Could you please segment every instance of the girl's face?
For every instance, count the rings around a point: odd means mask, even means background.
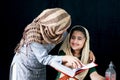
[[[70,40],[70,44],[71,48],[75,51],[80,51],[83,47],[86,39],[84,35],[81,31],[74,31],[71,36]]]

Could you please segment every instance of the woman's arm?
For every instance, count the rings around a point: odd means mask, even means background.
[[[62,56],[55,55],[57,56],[53,55],[55,56],[49,55],[48,54],[47,49],[43,47],[44,46],[38,43],[31,43],[31,48],[36,57],[41,64],[46,65],[50,65],[51,62],[56,62],[63,63],[61,62],[65,63],[66,62],[75,66],[75,67],[79,67],[81,64],[80,60],[77,58],[73,56],[64,55]]]

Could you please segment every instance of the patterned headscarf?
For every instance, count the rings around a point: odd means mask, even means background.
[[[71,17],[64,9],[58,8],[53,8],[49,9],[43,10],[43,12],[33,20],[30,24],[26,26],[25,30],[24,28],[23,36],[20,42],[16,48],[16,52],[17,51],[24,45],[22,44],[28,44],[32,42],[37,42],[41,44],[53,43],[56,44],[60,42],[61,42],[61,41],[63,37],[63,33],[70,27],[71,23]]]
[[[86,40],[84,44],[84,46],[82,50],[81,57],[81,59],[80,59],[83,64],[88,64],[89,62],[88,63],[89,57],[90,48],[89,45],[89,34],[88,30],[84,27],[80,25],[77,25],[73,27],[70,32],[67,36],[62,45],[60,49],[61,51],[62,49],[65,53],[65,55],[72,55],[73,57],[73,54],[72,54],[69,42],[70,38],[71,31],[74,29],[77,30],[74,28],[78,27],[76,28],[80,28],[79,27],[84,29],[85,31]],[[84,78],[88,72],[88,70],[86,70],[78,74],[73,78],[67,77],[70,78],[66,80],[84,80]],[[61,72],[60,78],[62,78],[59,80],[62,80],[64,78],[66,77],[64,76],[68,77],[62,73]],[[78,30],[78,31],[79,31],[80,30]]]

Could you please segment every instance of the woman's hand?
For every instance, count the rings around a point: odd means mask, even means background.
[[[66,55],[67,56],[63,56],[63,63],[64,65],[69,67],[72,68],[79,68],[83,66],[83,65],[79,59],[77,57]]]

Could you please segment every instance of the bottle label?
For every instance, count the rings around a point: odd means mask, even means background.
[[[116,80],[116,75],[114,74],[111,75],[111,80]]]
[[[107,80],[116,80],[116,75],[115,74],[111,74],[111,76],[108,72],[105,77],[106,79]]]
[[[105,80],[111,80],[110,77],[110,75],[111,77],[110,72],[106,72],[105,78],[107,79]]]
[[[106,80],[110,80],[110,76],[106,75]]]

